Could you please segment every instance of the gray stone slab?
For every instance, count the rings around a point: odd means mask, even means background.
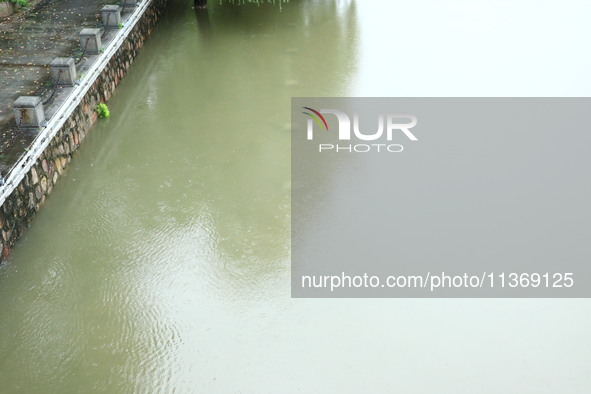
[[[73,58],[69,57],[56,57],[50,64],[50,66],[55,67],[68,67],[72,65],[74,65],[75,62]]]
[[[16,108],[34,108],[38,106],[41,102],[41,98],[38,96],[20,96],[14,103],[13,107]]]
[[[79,33],[82,28],[95,28],[101,20],[101,10],[104,5],[118,1],[106,0],[29,0],[30,7],[21,10],[13,17],[0,20],[0,132],[0,146],[4,146],[13,139],[16,128],[13,105],[18,96],[49,96],[49,82],[52,78],[50,63],[57,57],[73,57],[77,59],[80,54],[80,42]],[[11,166],[36,133],[32,131],[31,133],[20,133],[12,148],[0,158],[0,170]],[[78,76],[94,61],[92,56],[76,66]],[[55,102],[60,102],[57,93],[51,104],[44,107],[46,118],[51,114],[51,108]],[[69,89],[60,83],[60,92]]]

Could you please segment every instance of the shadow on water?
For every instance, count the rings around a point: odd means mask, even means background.
[[[194,0],[194,6],[193,6],[197,22],[197,27],[203,39],[209,39],[211,32],[211,24],[208,10],[206,7],[206,1],[202,0]]]

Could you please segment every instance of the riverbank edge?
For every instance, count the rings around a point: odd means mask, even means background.
[[[35,162],[6,198],[0,209],[0,235],[1,261],[5,261],[13,247],[45,202],[47,197],[62,174],[97,118],[96,105],[101,102],[107,102],[127,72],[145,41],[151,34],[167,6],[168,0],[151,0],[126,38],[120,42],[115,52],[111,55],[105,52],[102,56],[109,57],[107,64],[95,77],[86,93],[76,98],[77,102],[63,124],[49,142],[46,148],[32,158]]]

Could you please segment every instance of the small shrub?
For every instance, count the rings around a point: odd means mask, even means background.
[[[27,0],[8,0],[10,2],[14,4],[20,5],[20,6],[24,7],[28,7],[28,5],[29,5]],[[0,0],[1,2],[2,0]],[[7,0],[4,0],[5,1]]]
[[[97,112],[99,117],[102,118],[109,118],[110,116],[110,112],[106,104],[102,103],[99,103],[96,108],[96,112]]]
[[[123,28],[123,24],[120,22],[119,24],[118,22],[118,27],[119,29]]]

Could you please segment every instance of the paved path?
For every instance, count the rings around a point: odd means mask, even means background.
[[[0,21],[0,148],[7,142],[15,128],[12,107],[13,102],[18,96],[39,94],[47,90],[47,83],[49,79],[49,63],[57,56],[72,56],[75,50],[79,48],[78,32],[84,27],[96,27],[100,20],[100,10],[105,4],[113,3],[113,0],[43,0],[27,12],[14,15]]]

